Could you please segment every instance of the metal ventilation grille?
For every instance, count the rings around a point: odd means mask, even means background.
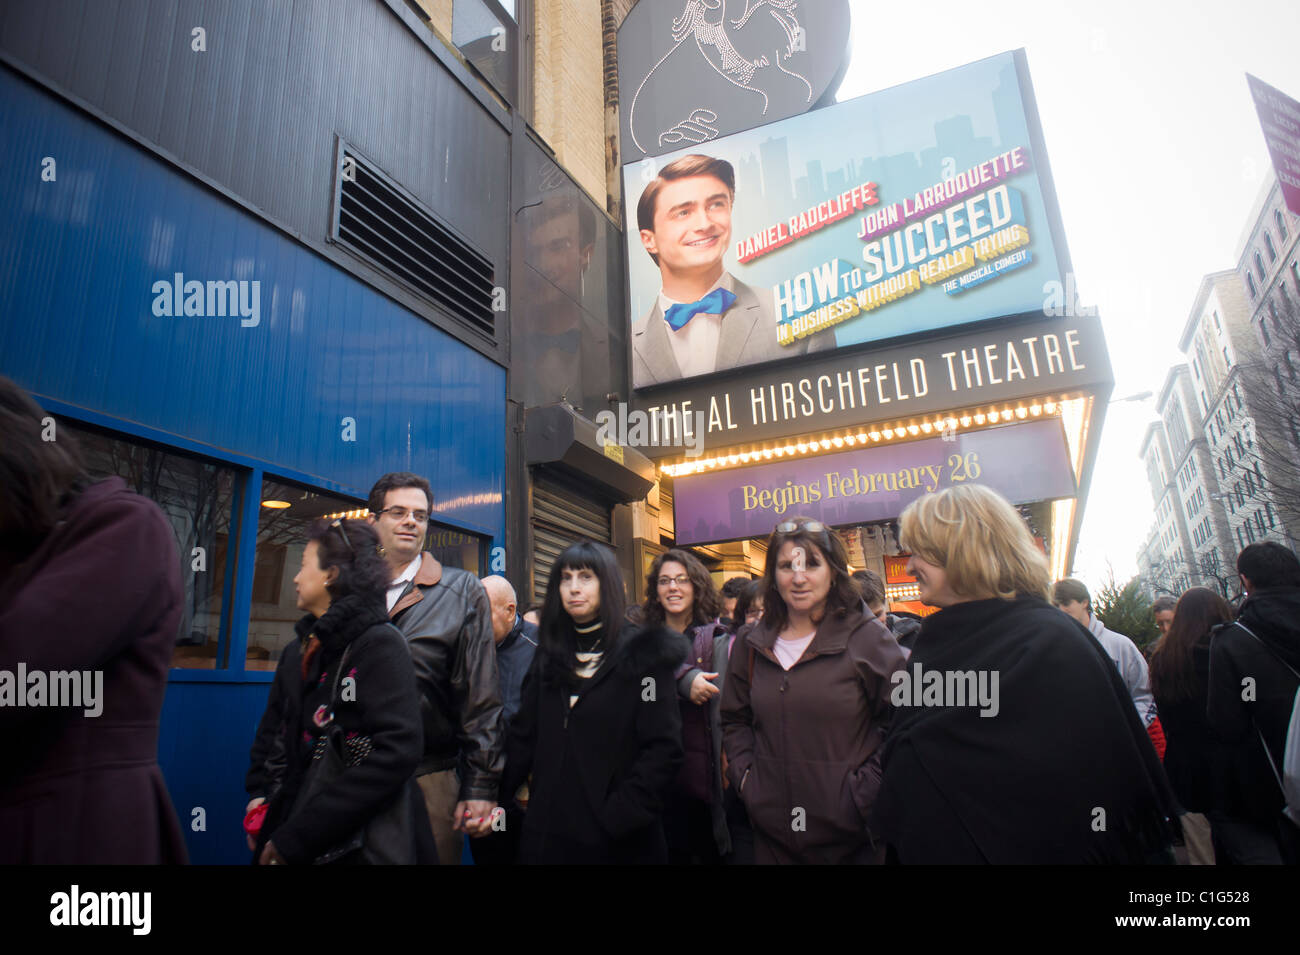
[[[493,310],[494,269],[491,262],[438,222],[429,212],[403,195],[357,154],[344,149],[335,238],[342,245],[458,319],[490,337],[495,336],[495,314]]]

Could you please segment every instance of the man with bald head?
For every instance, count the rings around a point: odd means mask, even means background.
[[[517,598],[513,586],[502,576],[492,575],[480,580],[489,599],[493,636],[495,641],[500,689],[503,706],[503,735],[519,706],[523,679],[531,665],[538,641],[536,626],[523,620],[517,613]]]
[[[516,591],[504,577],[493,575],[480,580],[490,603],[490,615],[496,651],[500,694],[503,706],[502,711],[501,733],[503,738],[508,736],[510,722],[520,706],[522,683],[531,666],[538,641],[536,625],[522,619],[517,612]],[[503,831],[499,819],[486,837],[470,841],[476,864],[480,865],[513,864],[524,819],[519,810],[510,805],[512,793],[500,800],[506,806]]]

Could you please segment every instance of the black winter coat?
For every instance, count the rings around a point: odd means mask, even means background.
[[[308,863],[345,840],[388,806],[411,784],[423,750],[419,702],[409,652],[402,634],[388,622],[383,604],[367,605],[352,596],[335,602],[320,619],[308,614],[297,626],[300,640],[286,648],[278,667],[267,709],[254,744],[247,783],[250,794],[271,796],[257,851],[270,839],[288,863]],[[347,737],[349,766],[332,784],[295,810],[294,802],[328,723],[330,710]],[[302,643],[313,632],[322,643],[302,674]],[[344,649],[350,646],[337,697],[334,689]],[[355,682],[348,693],[342,681],[350,676]]]
[[[1183,810],[1200,813],[1221,809],[1235,798],[1232,767],[1239,759],[1233,747],[1220,741],[1213,732],[1206,716],[1210,651],[1207,644],[1193,646],[1193,692],[1189,697],[1174,699],[1152,688],[1167,746],[1163,763],[1166,774]]]
[[[662,817],[664,800],[684,758],[674,672],[689,648],[681,635],[662,629],[638,630],[628,624],[598,670],[580,689],[578,701],[569,709],[570,687],[550,683],[541,675],[543,655],[539,652],[523,686],[521,706],[510,727],[502,793],[511,795],[532,775],[519,859],[526,864],[628,864],[667,863]]]
[[[1234,624],[1217,628],[1211,640],[1207,714],[1212,731],[1233,747],[1235,757],[1227,775],[1223,812],[1271,826],[1277,820],[1285,801],[1260,739],[1261,732],[1276,765],[1281,768],[1288,726],[1299,681],[1294,671],[1300,671],[1300,590],[1278,589],[1257,590],[1242,604],[1236,620],[1251,631],[1253,637]],[[1253,679],[1253,699],[1245,700],[1245,678]]]
[[[874,810],[873,829],[885,838],[891,860],[907,864],[1047,864],[1171,862],[1173,795],[1116,666],[1094,638],[1042,598],[1022,595],[1014,600],[978,600],[951,605],[926,618],[906,672],[941,675],[945,686],[959,674],[998,676],[996,716],[982,717],[984,709],[969,705],[926,705],[896,688],[889,696],[896,712],[882,756],[883,782]]]

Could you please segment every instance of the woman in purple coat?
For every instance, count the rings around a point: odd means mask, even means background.
[[[722,799],[721,769],[718,763],[721,738],[719,712],[720,692],[714,657],[715,637],[727,632],[717,620],[722,602],[705,567],[690,552],[673,548],[656,558],[647,574],[644,624],[652,627],[665,626],[685,635],[691,642],[691,653],[675,671],[681,716],[685,759],[664,813],[670,864],[719,863],[731,850]]]
[[[158,723],[182,607],[180,560],[172,529],[156,504],[127,490],[120,477],[90,483],[72,438],[60,432],[50,441],[42,410],[8,378],[0,378],[0,651],[0,733],[8,744],[0,775],[0,863],[70,864],[179,863],[187,860],[183,839],[157,760]]]

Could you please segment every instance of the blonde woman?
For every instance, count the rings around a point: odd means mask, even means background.
[[[901,537],[923,602],[941,609],[926,618],[904,674],[896,674],[891,700],[895,714],[882,757],[883,780],[872,826],[886,841],[888,860],[904,863],[1117,863],[1170,862],[1172,799],[1157,759],[1115,667],[1100,646],[1049,602],[1049,567],[1017,511],[989,488],[967,485],[931,494],[906,507],[901,517]]]

